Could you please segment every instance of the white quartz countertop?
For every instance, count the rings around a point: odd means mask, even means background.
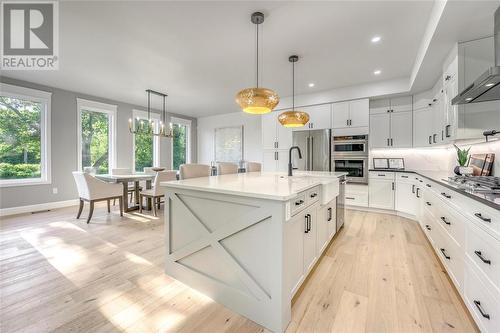
[[[165,187],[187,189],[209,192],[259,198],[260,199],[287,201],[295,197],[298,193],[318,185],[326,184],[334,182],[338,182],[338,178],[347,174],[342,172],[295,171],[293,177],[288,177],[286,173],[264,172],[258,172],[235,174],[231,174],[174,181],[160,183],[160,185]]]

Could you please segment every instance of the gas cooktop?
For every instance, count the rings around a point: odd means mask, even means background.
[[[483,193],[500,194],[500,177],[490,176],[454,176],[450,177],[449,176],[447,181],[451,184],[456,186],[461,189],[467,190],[474,193]]]

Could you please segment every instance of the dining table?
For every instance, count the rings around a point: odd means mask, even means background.
[[[123,186],[123,195],[124,211],[127,212],[138,210],[140,205],[142,205],[142,202],[139,202],[139,196],[140,190],[139,181],[146,181],[146,189],[151,189],[152,185],[152,182],[157,174],[141,173],[135,173],[133,174],[118,175],[104,174],[99,174],[95,177],[106,182],[115,183],[121,183]],[[129,185],[130,182],[134,183],[135,203],[130,207],[128,197]],[[151,211],[152,205],[151,198],[147,198],[147,209]]]

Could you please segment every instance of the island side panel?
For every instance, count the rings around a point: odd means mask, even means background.
[[[283,332],[291,319],[291,305],[289,295],[285,291],[283,249],[285,210],[285,202],[191,190],[166,187],[165,196],[166,205],[165,214],[166,263],[165,273],[203,293],[218,302],[275,332]]]

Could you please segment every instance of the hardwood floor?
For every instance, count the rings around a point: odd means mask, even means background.
[[[1,287],[0,332],[216,332],[269,332],[260,326],[229,310],[163,273],[164,244],[162,219],[136,213],[128,214],[121,220],[116,206],[109,216],[104,205],[98,205],[90,225],[86,224],[84,218],[76,220],[77,207],[64,208],[50,212],[2,218],[0,235]],[[417,224],[403,218],[381,214],[348,211],[346,226],[331,245],[293,305],[292,320],[286,333],[301,332],[474,332],[478,331],[452,287],[447,277]]]

